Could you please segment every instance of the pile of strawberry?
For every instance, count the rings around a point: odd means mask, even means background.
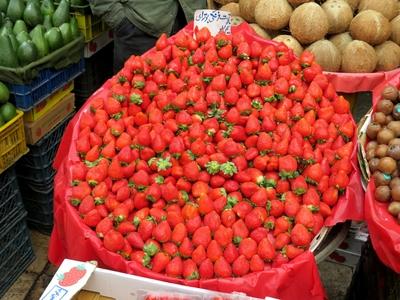
[[[92,98],[89,109],[81,113],[76,148],[82,161],[72,166],[73,187],[70,203],[75,206],[85,224],[96,231],[105,248],[154,271],[172,277],[189,279],[240,276],[282,265],[304,252],[320,229],[346,187],[352,170],[350,159],[353,148],[354,123],[350,114],[348,101],[337,94],[310,53],[306,52],[297,60],[284,44],[263,46],[256,42],[247,43],[242,34],[228,36],[222,33],[212,38],[207,28],[196,32],[196,39],[182,31],[171,39],[161,36],[153,50],[142,57],[133,56],[127,60],[122,70],[112,78],[108,98]]]

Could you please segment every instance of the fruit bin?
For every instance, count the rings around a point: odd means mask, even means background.
[[[17,115],[11,120],[6,124],[0,128],[0,174],[9,167],[22,156],[28,152],[28,149],[26,145],[24,129],[23,118],[23,112],[18,110],[17,111]]]
[[[49,96],[55,91],[63,87],[67,83],[84,72],[85,68],[85,62],[83,58],[78,62],[60,70],[48,69],[41,71],[39,77],[31,82],[30,84],[9,84],[10,93],[14,95],[14,102],[17,107],[23,111],[27,111],[31,109]]]
[[[78,23],[78,26],[80,30],[83,34],[85,38],[85,43],[90,41],[95,38],[107,29],[105,23],[100,19],[102,18],[89,14],[82,14],[78,12],[74,12],[73,14],[76,18]]]
[[[0,295],[1,298],[9,288],[25,270],[35,258],[29,233],[27,228],[25,219],[26,213],[24,210],[20,210],[12,223],[8,223],[0,228]]]

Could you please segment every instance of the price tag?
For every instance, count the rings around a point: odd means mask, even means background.
[[[206,26],[210,31],[211,35],[214,36],[218,34],[221,30],[227,34],[231,34],[231,14],[228,12],[216,10],[196,10],[194,16],[194,32]]]

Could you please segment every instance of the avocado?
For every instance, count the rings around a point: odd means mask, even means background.
[[[14,25],[13,30],[14,34],[17,35],[21,32],[23,31],[28,32],[27,26],[26,25],[24,21],[22,20],[17,20]]]
[[[47,16],[52,16],[54,14],[55,8],[52,0],[43,0],[40,8],[41,10],[42,15],[44,16],[49,15]]]
[[[41,58],[49,54],[49,46],[47,41],[45,37],[45,29],[43,25],[38,25],[31,31],[30,35],[32,39],[32,41],[35,45],[37,49],[38,58]]]
[[[3,26],[0,29],[0,34],[5,34],[3,33],[9,34],[13,32],[13,23],[8,19],[7,19],[3,22]]]
[[[2,104],[6,103],[9,99],[9,89],[7,87],[4,83],[0,82],[0,104]]]
[[[15,117],[17,113],[16,114],[16,109],[14,105],[9,102],[7,102],[0,107],[0,115],[4,121],[6,123]]]
[[[79,29],[77,19],[75,17],[71,17],[70,22],[71,32],[73,40],[74,39],[78,38],[81,34],[80,30]]]
[[[8,35],[10,39],[14,52],[16,52],[18,50],[19,44],[14,33],[12,33]]]
[[[53,27],[45,33],[45,37],[48,43],[49,47],[51,51],[54,51],[62,47],[63,45],[63,40],[60,29],[56,27]]]
[[[7,11],[8,4],[8,0],[0,0],[0,12],[2,12],[6,13]]]
[[[52,20],[51,16],[49,15],[44,15],[43,27],[44,26],[46,30],[46,31],[52,28],[53,27]]]
[[[53,24],[55,27],[59,27],[60,26],[64,23],[67,23],[69,19],[70,7],[69,2],[66,0],[61,0],[59,4],[52,17]]]
[[[28,40],[24,42],[19,46],[17,54],[21,65],[26,65],[38,59],[39,58],[38,54],[38,50],[34,43],[33,42]]]
[[[30,1],[26,6],[23,14],[23,18],[28,26],[33,27],[34,27],[39,24],[43,23],[43,16],[42,16],[39,4],[34,1]]]
[[[71,27],[69,23],[64,23],[59,27],[63,40],[64,45],[65,45],[72,41],[73,38],[72,37]]]
[[[23,0],[10,0],[7,9],[7,16],[12,22],[16,22],[18,20],[22,18],[25,9],[25,5]]]
[[[0,35],[0,49],[2,49],[2,55],[0,55],[0,66],[14,68],[19,66],[17,55],[13,49],[9,35]]]
[[[19,45],[26,41],[31,40],[31,38],[29,34],[27,32],[23,31],[19,33],[16,37],[17,41],[18,41]]]

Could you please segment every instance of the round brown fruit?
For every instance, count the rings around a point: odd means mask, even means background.
[[[395,185],[391,190],[391,197],[393,201],[395,201],[399,202],[400,200],[400,185]]]
[[[382,158],[387,156],[387,151],[389,146],[385,144],[380,144],[380,146],[379,144],[375,150],[375,156],[379,158]]]
[[[385,174],[379,171],[375,171],[372,176],[373,176],[375,183],[376,186],[384,186],[389,185],[391,180],[391,176],[387,174]]]
[[[388,145],[390,146],[393,145],[400,145],[400,138],[396,138],[392,140],[391,140]]]
[[[387,155],[395,160],[400,160],[400,145],[391,145],[388,147],[387,154]]]
[[[377,140],[379,144],[388,144],[391,140],[395,138],[395,136],[394,132],[389,129],[385,128],[384,128],[380,130],[377,136]]]
[[[399,137],[400,135],[400,121],[392,121],[394,120],[390,121],[387,125],[387,128],[393,131],[396,137]]]
[[[369,160],[370,160],[376,157],[375,151],[377,150],[375,149],[370,149],[366,151],[366,159]]]
[[[360,40],[354,40],[347,44],[343,51],[342,56],[342,71],[349,73],[369,73],[374,71],[376,67],[378,58],[374,49],[372,46],[365,42]]]
[[[391,191],[389,187],[387,186],[380,186],[378,187],[377,187],[374,194],[377,201],[384,202],[388,202],[390,199],[391,195]]]
[[[376,139],[377,135],[380,131],[381,129],[381,125],[377,123],[373,122],[368,125],[366,133],[369,139],[374,140]]]
[[[378,169],[382,172],[386,174],[392,174],[396,169],[397,168],[397,164],[395,160],[391,157],[385,157],[381,158],[378,165]]]
[[[372,140],[373,141],[369,141],[366,146],[366,150],[374,149],[375,150],[378,145],[378,143],[376,141]]]
[[[396,217],[400,214],[400,202],[391,202],[388,207],[388,209],[389,213]]]
[[[369,161],[368,165],[369,165],[370,172],[372,172],[372,173],[376,171],[377,169],[378,171],[378,166],[380,159],[378,158],[373,158]]]
[[[396,102],[398,98],[398,91],[396,87],[392,85],[389,85],[385,87],[381,94],[382,98],[390,100],[393,102]]]
[[[390,188],[392,189],[396,186],[399,185],[400,187],[400,179],[399,177],[395,177],[391,180],[390,184]]]
[[[394,106],[392,101],[386,99],[382,99],[384,100],[379,101],[376,107],[376,109],[378,112],[382,112],[386,115],[388,115],[392,113],[393,107]]]
[[[386,124],[386,116],[383,112],[377,111],[379,112],[374,113],[373,117],[373,121],[383,126],[384,125]]]

